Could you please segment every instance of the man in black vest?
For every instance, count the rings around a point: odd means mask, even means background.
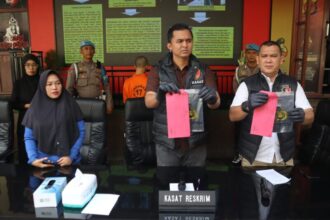
[[[168,138],[165,93],[177,93],[181,89],[199,89],[199,97],[203,99],[205,105],[212,109],[218,108],[220,104],[220,97],[217,91],[215,75],[192,54],[193,36],[190,27],[185,24],[174,24],[168,31],[167,35],[168,41],[167,46],[169,53],[160,61],[156,67],[151,70],[148,76],[147,90],[145,98],[146,107],[154,109],[154,115],[153,130],[155,138],[157,162],[157,166],[204,166],[206,158],[206,145],[205,141],[206,137],[206,132],[191,132],[190,138]]]
[[[241,121],[241,125],[239,141],[239,152],[243,158],[242,162],[242,166],[293,166],[293,157],[295,146],[295,132],[293,131],[282,133],[273,132],[271,137],[260,136],[250,134],[250,131],[254,109],[266,103],[268,99],[268,95],[260,92],[262,90],[276,92],[293,92],[294,96],[294,109],[288,112],[288,118],[296,123],[311,124],[314,118],[313,110],[300,84],[294,79],[284,74],[280,70],[280,66],[283,62],[283,57],[279,44],[273,41],[267,41],[260,45],[260,50],[257,59],[260,70],[260,72],[245,79],[239,86],[230,109],[229,116],[231,121]]]

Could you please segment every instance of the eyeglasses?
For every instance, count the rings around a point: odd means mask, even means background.
[[[30,68],[30,67],[35,68],[39,66],[36,64],[25,64],[25,67]]]

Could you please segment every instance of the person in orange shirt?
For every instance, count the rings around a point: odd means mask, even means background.
[[[147,77],[146,72],[146,68],[148,64],[148,59],[144,56],[138,56],[135,60],[135,66],[136,70],[135,74],[131,77],[125,80],[123,88],[123,103],[125,103],[128,98],[140,98],[145,96],[146,91]]]

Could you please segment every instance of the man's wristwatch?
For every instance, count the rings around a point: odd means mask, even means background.
[[[241,107],[242,111],[246,112],[244,113],[249,113],[249,109],[248,102],[246,101],[242,103]]]

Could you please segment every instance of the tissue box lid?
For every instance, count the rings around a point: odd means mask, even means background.
[[[62,196],[66,195],[68,192],[71,196],[74,195],[78,195],[85,191],[89,191],[94,185],[97,185],[97,180],[96,175],[92,174],[83,174],[83,176],[79,178],[76,177],[71,180],[67,185],[63,191]]]

